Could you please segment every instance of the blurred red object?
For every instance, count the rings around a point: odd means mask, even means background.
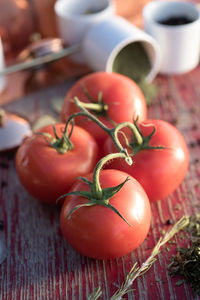
[[[0,35],[2,39],[3,43],[4,51],[6,57],[10,55],[14,56],[20,50],[30,43],[30,35],[34,32],[35,28],[35,23],[31,5],[28,0],[0,0]]]
[[[56,21],[54,10],[54,5],[56,1],[57,0],[31,0],[33,3],[38,30],[42,37],[53,37],[57,36]]]

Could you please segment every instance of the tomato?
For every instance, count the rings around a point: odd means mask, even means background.
[[[162,120],[148,120],[141,123],[139,126],[141,133],[146,137],[150,134],[155,126],[155,132],[150,140],[149,145],[154,147],[159,146],[167,147],[164,149],[142,149],[133,156],[133,162],[132,166],[128,166],[122,159],[110,162],[107,167],[121,170],[128,173],[141,183],[147,194],[150,201],[154,201],[165,198],[177,188],[185,177],[189,163],[189,157],[188,148],[182,134],[171,124]],[[116,152],[116,149],[109,137],[103,146],[104,150],[104,155],[111,152]],[[128,148],[128,152],[131,153],[132,149]],[[130,130],[128,134],[130,142]]]
[[[110,128],[114,127],[112,122],[119,123],[126,121],[131,121],[138,116],[140,120],[145,120],[147,116],[147,105],[144,96],[139,87],[134,81],[124,75],[116,73],[96,72],[97,73],[92,73],[83,77],[74,84],[69,90],[64,101],[64,103],[61,114],[62,121],[65,122],[70,115],[76,112],[80,111],[72,101],[75,96],[82,102],[90,102],[84,90],[85,87],[92,99],[91,101],[97,102],[99,93],[102,92],[102,96],[103,104],[108,106],[105,111],[104,107],[101,112],[97,112],[96,115],[104,124]],[[82,127],[92,134],[99,144],[102,144],[107,135],[97,124],[85,117],[76,117],[75,121],[77,125]],[[89,110],[94,114],[96,112]]]
[[[60,219],[60,225],[64,236],[70,245],[79,252],[84,255],[92,258],[103,259],[108,259],[123,256],[139,246],[144,240],[149,230],[151,217],[151,210],[148,198],[144,190],[138,182],[132,176],[124,185],[121,190],[110,199],[110,204],[114,206],[124,218],[128,221],[129,225],[112,210],[99,204],[88,207],[82,207],[73,212],[69,218],[67,218],[69,212],[76,206],[84,203],[88,201],[87,199],[77,195],[70,195],[66,197],[61,210]],[[100,174],[100,183],[103,188],[115,186],[119,184],[127,178],[127,174],[118,170],[102,170]],[[89,188],[84,181],[76,180],[69,192],[81,190],[87,191]],[[93,178],[91,174],[85,177],[90,180]]]
[[[50,138],[35,134],[25,140],[16,153],[16,169],[20,180],[23,185],[30,194],[43,202],[50,204],[54,204],[59,196],[67,192],[73,182],[78,176],[82,176],[92,171],[97,162],[99,149],[97,143],[89,133],[83,129],[75,125],[71,137],[71,141],[75,147],[63,154],[59,153],[55,148],[49,146]],[[49,133],[54,137],[53,127],[50,125],[39,130],[39,132]],[[58,136],[61,137],[65,124],[56,124],[55,126]]]

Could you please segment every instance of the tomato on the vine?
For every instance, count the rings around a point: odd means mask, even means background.
[[[114,211],[103,205],[97,204],[90,206],[81,206],[68,217],[68,214],[77,206],[85,204],[89,201],[82,196],[76,194],[67,196],[61,209],[60,220],[61,229],[65,238],[72,247],[82,254],[91,258],[104,259],[108,259],[123,256],[139,246],[143,242],[147,235],[150,227],[151,211],[149,200],[142,186],[133,178],[129,175],[129,179],[123,186],[109,201],[110,205],[116,208],[129,224],[128,224],[121,218]],[[102,170],[100,174],[100,181],[102,188],[109,188],[120,184],[127,179],[127,174],[118,170]],[[76,180],[69,192],[80,191],[88,191],[89,188],[85,181]],[[92,174],[84,177],[88,180],[92,180]]]
[[[114,127],[114,124],[126,121],[132,122],[137,116],[141,121],[146,119],[147,115],[147,105],[143,94],[138,85],[132,80],[126,76],[116,73],[96,72],[85,76],[78,80],[67,92],[61,114],[62,121],[65,122],[70,115],[81,110],[73,103],[73,98],[76,97],[84,103],[91,104],[85,107],[98,117],[100,121],[110,128]],[[75,123],[90,132],[101,145],[107,135],[99,126],[86,117],[80,116],[75,119]]]
[[[128,166],[121,158],[117,161],[111,161],[107,166],[107,168],[118,169],[126,172],[138,180],[145,190],[148,196],[150,201],[154,201],[162,199],[166,197],[170,194],[180,185],[186,174],[189,163],[189,154],[187,145],[182,135],[178,129],[166,121],[160,120],[147,120],[137,125],[141,133],[145,138],[143,138],[143,145],[138,145],[132,141],[132,146],[128,148],[128,152],[133,154],[133,162],[132,166]],[[103,147],[104,151],[103,150],[104,155],[117,151],[111,139],[107,138]],[[130,144],[132,138],[130,131],[126,133]],[[121,140],[125,148],[127,147],[124,142],[124,137],[120,136]]]
[[[72,144],[71,149],[66,150],[67,144],[66,146],[64,140],[62,142],[57,139],[62,137],[65,126],[65,124],[55,124],[56,135],[55,133],[52,125],[45,126],[32,136],[27,138],[19,148],[16,154],[16,168],[18,176],[22,184],[30,194],[43,202],[50,204],[55,204],[58,197],[67,192],[73,182],[78,176],[82,176],[92,171],[98,160],[99,150],[97,143],[87,131],[75,125],[70,140]],[[55,147],[48,145],[52,142],[51,135],[55,140]],[[66,153],[61,153],[55,149],[57,147],[64,151]],[[43,137],[40,133],[46,133]],[[68,131],[70,131],[71,126],[69,126]],[[55,139],[56,136],[59,138]]]

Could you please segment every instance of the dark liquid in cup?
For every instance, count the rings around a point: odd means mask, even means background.
[[[165,25],[169,25],[174,26],[175,24],[175,26],[188,24],[194,21],[192,20],[186,16],[171,16],[173,17],[168,17],[165,19],[156,21],[160,24]]]

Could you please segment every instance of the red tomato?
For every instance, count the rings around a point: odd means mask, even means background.
[[[97,162],[99,149],[96,142],[88,132],[78,126],[74,126],[73,132],[71,138],[74,148],[64,154],[59,153],[56,149],[52,148],[44,137],[35,134],[31,137],[26,139],[24,143],[19,148],[16,155],[16,169],[20,180],[29,193],[43,202],[50,204],[54,204],[57,198],[67,192],[73,182],[78,176],[82,176],[92,171]],[[54,137],[55,137],[52,126],[50,125],[38,130],[42,132],[50,133]],[[57,124],[55,125],[58,136],[61,136],[61,132],[64,128],[64,124]]]
[[[149,230],[151,217],[151,210],[148,198],[144,190],[141,186],[135,179],[130,177],[131,180],[127,181],[119,192],[110,199],[110,204],[114,206],[129,223],[131,226],[110,209],[100,205],[96,205],[88,207],[82,207],[72,213],[69,219],[67,217],[68,213],[77,205],[87,202],[88,200],[80,196],[74,195],[67,196],[61,209],[60,220],[61,229],[66,239],[72,247],[82,254],[93,258],[102,259],[108,259],[123,256],[139,246],[144,240]],[[111,187],[118,185],[126,179],[128,175],[126,173],[116,170],[104,170],[100,172],[100,183],[102,188]],[[77,180],[73,185],[69,192],[80,190],[89,190],[88,186],[83,181]],[[92,179],[92,174],[85,177],[90,180]]]
[[[99,92],[102,92],[103,103],[108,106],[107,110],[97,114],[96,115],[104,124],[110,128],[114,127],[110,120],[111,119],[116,123],[120,123],[125,121],[129,121],[131,122],[138,116],[140,120],[145,120],[147,116],[147,105],[144,96],[139,87],[133,80],[123,75],[115,73],[97,72],[85,76],[79,80],[71,87],[66,96],[62,110],[61,117],[62,121],[65,122],[69,116],[75,112],[80,111],[72,101],[76,95],[80,101],[86,102],[90,102],[84,92],[83,86],[87,89],[94,102],[97,102]],[[85,117],[76,117],[75,121],[77,125],[82,127],[92,134],[100,145],[108,135],[96,124]],[[94,110],[90,112],[94,114]]]
[[[149,144],[151,146],[162,146],[167,148],[165,149],[146,149],[140,151],[133,156],[133,162],[132,166],[128,166],[121,158],[110,162],[107,167],[121,170],[133,176],[137,180],[139,181],[145,190],[148,196],[150,201],[154,201],[165,198],[177,188],[185,177],[189,163],[189,157],[188,148],[182,134],[173,125],[161,120],[147,120],[138,126],[145,137],[149,135],[152,131],[155,125],[156,132],[152,137]],[[111,152],[116,152],[116,149],[109,137],[105,142],[104,147],[104,155],[105,155]],[[132,153],[132,149],[128,149],[128,153]],[[129,133],[129,142],[130,140],[130,131]]]

